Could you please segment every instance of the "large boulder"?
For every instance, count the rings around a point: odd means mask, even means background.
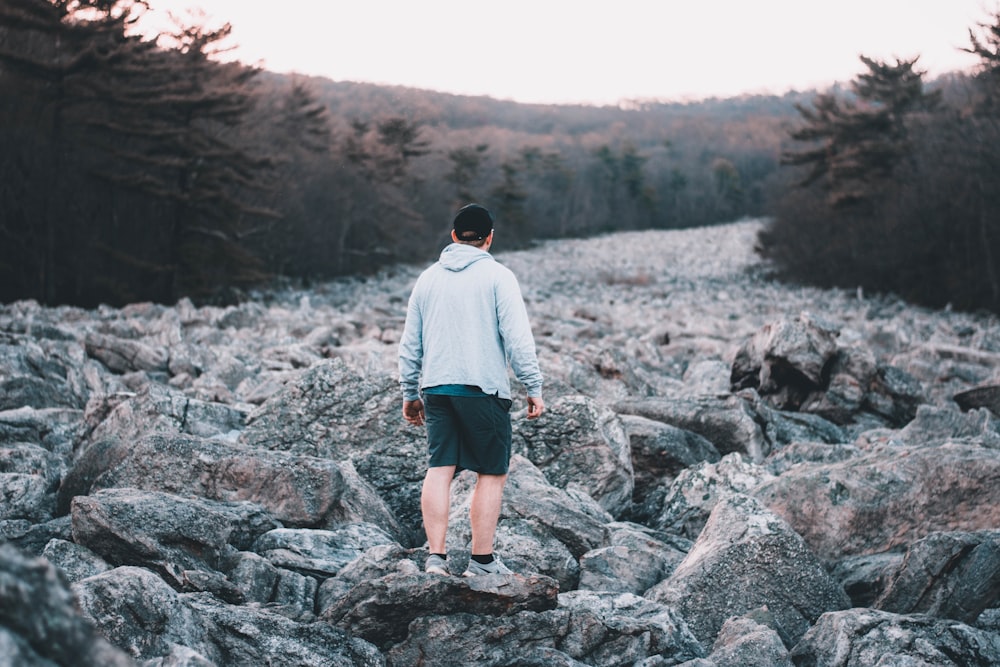
[[[560,594],[557,609],[538,612],[527,611],[496,617],[464,612],[420,617],[410,623],[408,637],[388,650],[389,662],[396,665],[431,664],[447,667],[464,667],[469,664],[496,667],[517,665],[536,667],[598,665],[617,667],[646,664],[645,660],[657,660],[653,664],[672,665],[704,655],[703,650],[676,612],[665,606],[628,594],[600,594],[580,591]],[[669,656],[669,662],[660,662],[660,656]]]
[[[124,488],[100,490],[89,496],[77,496],[71,506],[73,538],[75,542],[88,548],[112,565],[137,565],[150,568],[179,589],[200,590],[198,583],[188,572],[214,574],[224,569],[226,561],[234,552],[250,548],[257,537],[278,526],[277,522],[259,506],[248,503],[225,503],[182,497],[164,493]]]
[[[603,545],[605,524],[613,522],[613,517],[587,494],[574,488],[562,489],[551,484],[537,467],[521,455],[513,455],[511,461],[499,519],[498,534],[503,532],[505,523],[511,521],[525,521],[543,535],[547,535],[561,542],[575,559],[588,551]],[[449,521],[449,549],[467,549],[471,539],[471,527],[468,519],[471,495],[475,476],[470,473],[459,477],[453,485],[453,501]],[[537,572],[538,563],[532,557],[522,564],[528,571]]]
[[[908,447],[889,444],[875,446],[866,454],[835,463],[796,466],[755,488],[751,493],[789,523],[824,561],[831,562],[848,555],[880,553],[905,546],[933,532],[973,531],[991,529],[1000,525],[1000,486],[994,482],[1000,475],[1000,460],[994,450],[975,445],[947,443],[936,447]]]
[[[76,667],[131,667],[136,664],[126,652],[114,646],[78,612],[75,598],[63,576],[46,559],[30,556],[10,545],[0,543],[0,664],[9,665]]]
[[[650,492],[658,485],[673,479],[683,470],[703,462],[713,463],[719,460],[720,454],[714,445],[705,438],[692,432],[658,421],[635,415],[622,415],[621,420],[629,440],[634,477],[633,501],[641,504]]]
[[[349,460],[341,463],[322,458],[279,451],[257,450],[236,444],[181,435],[150,435],[131,442],[114,439],[92,443],[81,455],[60,488],[61,508],[65,512],[74,497],[103,488],[128,487],[228,502],[246,501],[258,504],[287,526],[331,528],[343,523],[365,522],[377,525],[402,540],[406,532],[372,487],[359,476]]]
[[[213,665],[233,664],[296,667],[356,666],[378,667],[386,663],[375,647],[323,622],[297,622],[270,610],[248,605],[227,605],[203,594],[179,594],[149,570],[136,567],[120,567],[79,582],[73,586],[82,611],[100,632],[137,659],[164,661],[156,664]]]
[[[633,490],[633,461],[630,455],[629,439],[618,416],[607,408],[584,396],[558,396],[546,404],[546,413],[538,421],[516,420],[514,426],[513,451],[523,455],[542,471],[550,482],[562,489],[572,484],[584,489],[612,515],[620,516],[631,506]]]
[[[670,577],[645,593],[645,597],[677,608],[695,635],[707,647],[714,643],[726,619],[766,606],[773,615],[780,630],[794,642],[825,612],[847,608],[851,603],[840,586],[833,581],[803,540],[781,519],[749,496],[733,495],[719,500],[705,527],[687,555]]]
[[[772,445],[755,405],[757,395],[739,394],[725,394],[712,396],[700,396],[684,399],[658,398],[641,398],[627,399],[616,402],[613,407],[619,414],[640,416],[667,424],[700,435],[708,441],[722,454],[737,453],[744,454],[756,462],[760,462],[770,453]]]
[[[718,501],[732,495],[749,493],[764,482],[772,480],[774,476],[764,467],[747,461],[736,453],[727,455],[715,463],[703,463],[681,472],[669,486],[660,513],[653,518],[652,525],[657,529],[693,540],[698,537]]]
[[[1000,598],[1000,529],[970,533],[934,533],[912,544],[884,592],[874,604],[875,608],[900,614],[922,613],[973,624],[984,610],[996,606]]]
[[[744,342],[737,352],[732,365],[731,382],[733,390],[751,388],[768,397],[778,409],[798,409],[805,397],[828,384],[829,365],[836,354],[838,331],[804,313],[794,320],[781,320],[767,324]]]
[[[878,610],[857,608],[823,614],[792,650],[791,657],[795,665],[836,665],[846,667],[867,667],[871,665],[903,665],[945,667],[989,667],[1000,664],[1000,636],[950,620],[943,620],[924,615],[900,615]]]
[[[338,461],[351,461],[362,478],[374,487],[408,532],[406,544],[414,546],[423,542],[420,512],[420,491],[427,464],[425,430],[410,426],[402,418],[398,380],[385,373],[361,374],[339,358],[311,367],[252,411],[240,436],[240,442],[251,448],[277,450]]]
[[[456,609],[487,616],[499,616],[515,614],[520,611],[541,611],[555,608],[557,604],[558,586],[551,578],[538,575],[489,575],[467,578],[399,572],[357,584],[342,598],[323,612],[323,619],[384,649],[405,639],[411,622],[420,617],[452,613]]]

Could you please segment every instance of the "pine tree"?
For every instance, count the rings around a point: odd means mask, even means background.
[[[812,109],[797,103],[797,109],[805,121],[804,125],[790,134],[793,140],[815,144],[812,148],[787,152],[783,155],[782,164],[810,167],[810,171],[800,184],[806,187],[818,182],[828,193],[828,204],[837,209],[872,201],[899,162],[908,156],[908,123],[912,114],[932,109],[939,103],[940,93],[926,93],[923,88],[923,72],[914,68],[917,58],[897,61],[891,65],[861,55],[861,60],[869,70],[852,81],[853,99],[841,99],[832,94],[821,94],[814,100]]]

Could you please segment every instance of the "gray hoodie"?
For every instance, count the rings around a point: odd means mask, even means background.
[[[404,329],[399,348],[400,383],[405,401],[418,399],[421,388],[450,384],[476,385],[488,394],[510,399],[511,395],[508,366],[532,397],[541,397],[542,379],[526,309],[516,277],[487,252],[471,245],[452,243],[443,250],[438,261],[420,275],[410,296]]]

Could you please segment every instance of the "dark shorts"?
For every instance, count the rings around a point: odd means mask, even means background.
[[[430,457],[429,467],[456,466],[458,470],[468,469],[479,473],[500,475],[508,473],[511,450],[511,440],[512,432],[510,415],[511,401],[493,396],[457,396],[433,394],[424,394],[423,399]]]

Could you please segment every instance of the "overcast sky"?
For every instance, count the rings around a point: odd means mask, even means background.
[[[974,67],[977,59],[959,49],[969,46],[968,31],[978,23],[992,23],[998,0],[581,0],[507,0],[487,3],[475,0],[283,0],[279,3],[248,0],[149,0],[153,10],[146,18],[152,26],[167,12],[186,18],[190,9],[202,9],[211,25],[233,24],[234,57],[279,72],[296,72],[339,80],[390,84],[527,102],[612,104],[636,98],[677,100],[748,93],[781,93],[848,81],[863,69],[859,54],[884,59],[920,57],[919,65],[931,75]]]

